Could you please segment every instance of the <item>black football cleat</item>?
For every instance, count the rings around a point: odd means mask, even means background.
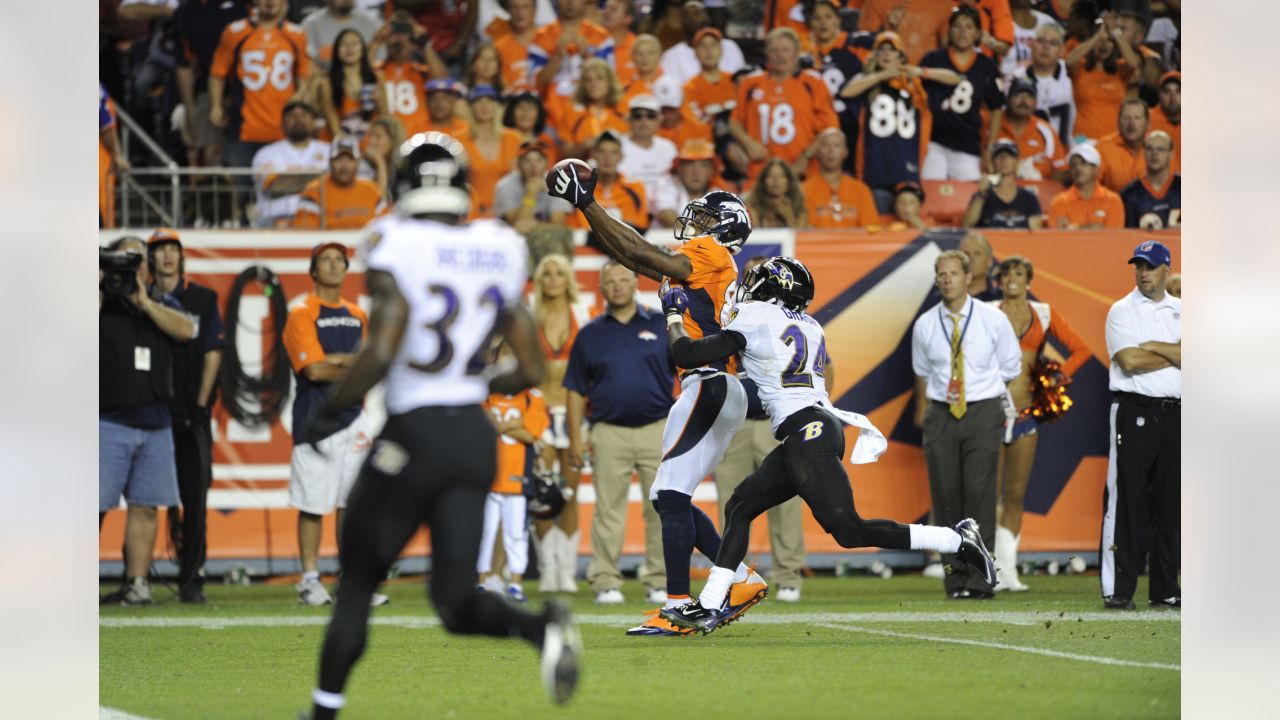
[[[695,600],[684,605],[670,608],[663,608],[660,612],[660,616],[677,627],[698,631],[705,635],[713,631],[720,623],[722,613],[717,610],[704,608],[699,601]]]
[[[578,631],[572,620],[568,605],[557,600],[547,602],[545,611],[546,625],[541,660],[542,682],[549,698],[558,705],[567,702],[575,692],[580,674],[581,639]]]
[[[960,548],[955,552],[956,558],[970,566],[983,580],[990,588],[994,588],[996,581],[996,569],[993,557],[987,549],[980,536],[978,523],[970,517],[958,522],[954,529],[961,537]]]
[[[1115,610],[1132,610],[1136,609],[1134,602],[1130,599],[1113,596],[1104,596],[1104,609]]]
[[[988,591],[969,589],[961,589],[949,592],[948,594],[949,599],[958,600],[989,600],[994,599],[994,592]]]

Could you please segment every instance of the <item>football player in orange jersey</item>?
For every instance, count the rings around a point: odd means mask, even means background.
[[[669,316],[668,323],[682,323],[690,336],[703,337],[720,332],[738,283],[733,255],[740,251],[751,233],[751,221],[744,203],[734,194],[716,190],[688,204],[674,226],[674,235],[685,244],[675,251],[651,244],[632,228],[612,217],[595,199],[596,171],[580,176],[581,166],[564,164],[548,175],[549,194],[565,199],[579,209],[608,254],[624,266],[651,279],[685,287],[689,300],[684,312]],[[660,517],[667,578],[666,605],[673,607],[690,602],[689,558],[695,547],[710,559],[719,552],[720,538],[713,521],[691,502],[697,485],[719,464],[734,433],[746,419],[746,394],[735,375],[732,358],[682,372],[680,396],[671,408],[663,435],[663,458],[648,497]],[[737,583],[729,598],[727,614],[733,618],[764,598],[768,590],[764,580],[739,563],[733,578]],[[645,622],[629,630],[628,635],[657,636],[688,634],[660,617],[658,610],[650,611]]]

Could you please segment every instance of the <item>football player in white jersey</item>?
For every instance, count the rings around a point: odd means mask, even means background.
[[[561,162],[549,174],[549,193],[573,203],[582,213],[608,253],[624,267],[666,284],[672,282],[684,289],[690,302],[672,322],[678,322],[695,338],[718,332],[736,288],[737,267],[733,259],[751,233],[748,209],[735,194],[715,190],[689,203],[675,223],[674,234],[684,244],[674,252],[648,242],[633,228],[609,215],[594,199],[596,172],[593,168],[585,181],[572,162]],[[667,585],[665,594],[649,598],[674,608],[690,601],[690,556],[695,548],[711,559],[719,554],[720,537],[711,518],[691,501],[698,484],[720,463],[734,434],[744,423],[748,398],[727,357],[719,357],[704,364],[686,366],[680,372],[681,395],[671,407],[663,433],[663,456],[648,498],[660,518]],[[767,586],[761,577],[740,563],[735,569],[729,622],[766,596]],[[633,636],[663,636],[687,634],[691,631],[671,626],[655,610],[639,625],[626,631]]]
[[[481,405],[491,392],[515,393],[539,383],[545,371],[533,320],[519,303],[526,279],[526,244],[516,233],[497,221],[464,222],[469,209],[468,159],[459,141],[435,132],[414,135],[400,148],[396,213],[369,226],[366,279],[372,302],[366,342],[349,372],[308,426],[308,437],[322,437],[333,417],[384,378],[388,420],[375,442],[350,495],[340,548],[343,576],[321,654],[318,686],[313,692],[312,720],[332,719],[344,704],[343,690],[351,670],[365,648],[370,598],[405,544],[423,523],[430,527],[432,554],[430,595],[444,628],[450,633],[522,637],[541,648],[543,685],[554,702],[565,702],[577,687],[579,642],[566,605],[550,601],[541,614],[526,612],[493,595],[474,593],[473,580],[483,522],[483,506],[496,469],[496,435]],[[485,350],[492,334],[501,335],[514,351],[516,362],[506,367],[485,368]]]
[[[854,464],[873,462],[888,448],[885,438],[864,416],[834,408],[823,384],[825,338],[821,325],[805,312],[815,293],[812,275],[800,261],[780,255],[748,271],[738,289],[737,300],[721,333],[697,340],[690,339],[677,322],[667,326],[676,366],[687,367],[739,352],[749,378],[755,382],[777,438],[783,442],[739,485],[725,505],[725,524],[720,552],[698,601],[660,612],[671,624],[708,633],[724,624],[726,596],[734,570],[747,551],[751,521],[767,510],[799,494],[822,527],[844,548],[926,549],[953,553],[995,585],[995,566],[980,537],[977,522],[967,518],[952,528],[900,523],[882,519],[863,519],[858,515],[842,460],[845,448],[843,423],[859,428],[859,439],[849,459]],[[663,295],[663,306],[668,315],[679,313],[688,300],[682,288],[672,288]]]

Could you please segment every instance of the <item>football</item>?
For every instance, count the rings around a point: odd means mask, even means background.
[[[553,166],[548,172],[546,176],[546,185],[549,192],[555,192],[556,189],[555,184],[559,171],[564,168],[569,168],[571,171],[576,173],[580,182],[585,182],[589,179],[593,169],[585,162],[578,159],[569,158],[560,161]],[[559,191],[563,192],[563,188]]]

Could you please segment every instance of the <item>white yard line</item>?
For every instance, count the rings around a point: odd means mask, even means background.
[[[143,716],[136,715],[112,708],[99,706],[99,720],[152,720]]]
[[[1049,620],[1060,622],[1076,622],[1078,618],[1086,622],[1180,622],[1180,614],[1166,611],[1144,611],[1120,614],[1099,612],[1069,613],[1061,617],[1055,612],[925,613],[921,612],[819,613],[771,613],[757,611],[743,618],[741,623],[765,625],[795,625],[802,624],[832,627],[834,623],[992,623],[1030,626]],[[231,627],[282,627],[321,626],[328,623],[329,615],[294,615],[246,616],[115,616],[99,617],[100,628],[188,628],[221,629]],[[375,613],[370,624],[409,628],[431,628],[440,626],[438,617],[421,615],[379,615]],[[597,613],[579,613],[574,617],[580,624],[624,627],[640,620],[639,613],[622,612],[609,614]]]
[[[1179,664],[1173,664],[1135,661],[1099,656],[1084,655],[1040,648],[977,640],[934,636],[832,623],[814,623],[818,626],[843,631],[906,639],[973,646],[1067,659],[1106,665],[1132,667],[1180,672],[1181,668]]]

